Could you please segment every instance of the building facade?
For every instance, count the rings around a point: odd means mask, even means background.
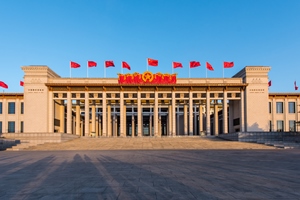
[[[214,135],[238,132],[279,130],[290,131],[296,130],[295,125],[298,120],[298,111],[299,95],[293,94],[268,94],[268,73],[271,67],[259,66],[247,66],[231,78],[177,78],[175,74],[153,74],[148,71],[142,74],[137,73],[124,75],[120,74],[118,78],[63,78],[58,75],[47,66],[24,66],[24,94],[3,93],[0,98],[0,132],[49,133],[56,132],[72,134],[81,136],[112,137],[116,136],[125,137],[158,136]],[[275,113],[273,111],[281,106],[283,112]]]

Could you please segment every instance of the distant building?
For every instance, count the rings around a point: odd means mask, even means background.
[[[271,67],[257,66],[247,66],[231,78],[177,78],[176,75],[144,73],[143,74],[119,75],[119,78],[62,78],[46,66],[24,66],[24,93],[3,93],[0,97],[0,133],[14,132],[35,133],[47,133],[56,132],[72,134],[83,136],[101,136],[105,137],[118,136],[167,136],[190,135],[214,135],[238,132],[257,131],[296,131],[296,122],[299,116],[298,108],[300,98],[300,94],[288,93],[268,93],[268,73]]]

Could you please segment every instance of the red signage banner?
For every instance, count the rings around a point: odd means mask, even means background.
[[[154,74],[149,71],[147,71],[142,74],[136,72],[132,74],[129,73],[125,74],[118,74],[118,83],[121,84],[175,84],[177,79],[177,74],[166,74],[158,73]]]

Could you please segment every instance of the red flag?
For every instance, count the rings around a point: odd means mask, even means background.
[[[269,88],[272,84],[271,79],[268,83]]]
[[[0,87],[2,87],[8,89],[8,85],[1,81],[0,82]]]
[[[75,62],[71,61],[70,63],[70,67],[73,68],[79,68],[80,66],[81,65]]]
[[[296,80],[294,83],[295,90],[298,90],[298,86],[296,84]]]
[[[210,63],[206,62],[206,68],[209,70],[214,71],[214,69]]]
[[[105,61],[105,66],[106,68],[111,67],[115,67],[114,62],[112,61]]]
[[[127,68],[125,69],[131,70],[131,69],[130,65],[126,62],[122,61],[122,68]]]
[[[234,62],[224,62],[224,68],[232,68],[234,66]]]
[[[196,61],[191,61],[190,64],[190,68],[194,68],[200,66],[200,62]]]
[[[88,67],[96,67],[97,65],[97,63],[93,61],[88,61]]]
[[[20,81],[20,86],[24,86],[24,82],[22,81]]]
[[[178,62],[173,62],[173,68],[183,68],[182,63]]]
[[[156,60],[148,58],[148,65],[151,66],[158,66],[158,60]]]

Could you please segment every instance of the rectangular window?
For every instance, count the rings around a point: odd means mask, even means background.
[[[269,102],[269,113],[272,113],[272,104],[273,103]]]
[[[295,120],[289,120],[289,131],[292,132],[296,132],[296,127]]]
[[[8,124],[8,133],[14,133],[15,131],[15,122],[13,121],[9,121]]]
[[[284,122],[282,120],[278,120],[277,123],[277,132],[283,132],[284,130]]]
[[[2,114],[2,102],[0,102],[0,114]]]
[[[23,133],[24,131],[24,123],[25,122],[21,121],[20,128],[20,132]]]
[[[21,102],[21,114],[24,114],[24,102]]]
[[[8,102],[8,114],[15,114],[15,102]]]
[[[295,113],[295,102],[289,102],[288,105],[289,113]]]
[[[2,133],[2,121],[0,121],[0,133]]]
[[[272,132],[272,121],[269,121],[269,132]]]
[[[276,102],[276,113],[283,113],[283,102]]]

